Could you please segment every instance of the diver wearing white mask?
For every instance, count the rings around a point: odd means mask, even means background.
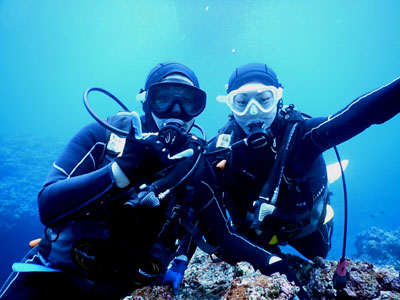
[[[232,111],[236,120],[247,135],[251,130],[252,126],[257,123],[263,123],[262,127],[269,128],[275,118],[277,110],[277,105],[282,96],[282,87],[276,87],[272,85],[266,85],[262,83],[254,82],[250,82],[231,92],[226,96],[218,96],[217,100],[221,102],[226,102]]]
[[[275,254],[280,255],[279,246],[289,244],[307,258],[312,259],[317,256],[326,257],[331,247],[333,209],[329,204],[329,193],[326,168],[322,153],[326,150],[347,140],[360,133],[371,125],[385,122],[400,112],[400,79],[395,80],[382,87],[360,97],[338,112],[328,117],[311,118],[294,109],[293,105],[284,108],[282,101],[282,86],[273,70],[264,63],[250,63],[234,69],[227,86],[227,95],[217,97],[217,101],[226,103],[232,112],[230,119],[219,131],[217,136],[209,143],[208,154],[210,162],[214,165],[219,182],[224,192],[224,202],[231,218],[232,227],[260,246]],[[302,299],[309,299],[302,291],[298,296]]]

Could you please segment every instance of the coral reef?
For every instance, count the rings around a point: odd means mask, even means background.
[[[254,270],[252,266],[247,263],[240,263],[233,267],[223,262],[212,262],[210,258],[201,251],[197,251],[190,263],[185,273],[185,277],[182,283],[180,295],[174,297],[167,287],[147,287],[134,291],[132,295],[124,300],[139,300],[143,299],[156,300],[167,299],[184,300],[191,299],[217,300],[292,299],[298,288],[292,283],[287,281],[285,275],[274,274],[270,276],[265,276]],[[338,299],[361,300],[400,299],[400,280],[399,273],[392,267],[377,267],[370,263],[349,260],[347,268],[349,272],[346,286],[343,290],[339,291],[334,288],[332,279],[338,263],[317,258],[312,261],[305,261],[295,256],[288,255],[288,260],[297,273],[300,281],[313,299],[329,300]]]
[[[371,227],[370,229],[359,233],[356,239],[355,244],[357,252],[354,256],[358,260],[371,262],[379,266],[384,266],[389,265],[394,267],[395,269],[400,270],[400,227],[393,231],[384,231],[376,227]]]
[[[294,283],[288,282],[286,278],[278,273],[273,274],[270,276],[261,275],[258,271],[253,273],[238,277],[233,280],[228,290],[221,298],[221,300],[228,300],[267,299],[282,299],[280,300],[292,299],[298,290]],[[246,264],[244,263],[240,263],[235,267],[240,267],[240,264]]]
[[[357,299],[361,300],[372,299],[400,299],[400,280],[399,273],[392,267],[378,267],[368,262],[364,262],[349,260],[347,267],[348,273],[346,286],[343,290],[339,291],[334,288],[333,281],[333,276],[336,270],[337,262],[328,261],[318,257],[311,262],[306,262],[295,256],[290,256],[290,261],[292,266],[296,271],[300,280],[313,299],[331,300],[336,299]]]
[[[0,146],[0,215],[0,232],[4,233],[13,230],[17,223],[22,222],[20,219],[36,219],[38,217],[37,208],[37,195],[46,176],[51,167],[52,163],[61,151],[64,142],[60,140],[50,139],[44,137],[21,135],[9,135],[0,137],[3,143]]]
[[[148,286],[141,288],[134,291],[134,293],[130,296],[124,298],[124,300],[148,300],[146,299],[155,300],[170,300],[174,299],[174,295],[170,291],[169,287],[165,286],[156,286],[152,288]]]

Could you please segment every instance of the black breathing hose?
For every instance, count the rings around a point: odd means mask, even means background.
[[[347,240],[347,232],[348,214],[348,210],[347,191],[345,177],[339,153],[336,146],[334,148],[337,158],[338,159],[342,177],[343,188],[344,192],[344,229],[343,240],[342,255],[341,260],[345,259],[346,246]]]
[[[98,117],[97,115],[91,108],[88,101],[88,94],[94,91],[97,91],[105,94],[111,98],[121,106],[124,110],[124,111],[128,112],[130,111],[119,99],[109,92],[101,88],[95,87],[91,87],[93,88],[89,88],[85,91],[83,96],[84,104],[90,115],[101,125],[112,132],[121,136],[126,137],[128,134],[128,132],[115,127],[109,124]]]
[[[293,146],[292,139],[297,123],[295,123],[291,126],[287,126],[284,135],[283,141],[280,149],[279,150],[271,171],[267,181],[260,192],[260,196],[271,199],[273,190],[277,186],[278,186],[281,180],[283,172],[284,166],[285,166],[288,154]]]

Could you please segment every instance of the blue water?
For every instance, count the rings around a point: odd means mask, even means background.
[[[57,157],[63,146],[77,130],[92,120],[82,104],[82,95],[85,89],[92,86],[103,87],[117,96],[131,109],[141,111],[141,107],[135,100],[135,95],[143,85],[148,71],[158,62],[172,60],[184,63],[194,69],[208,95],[207,109],[198,120],[211,138],[226,120],[228,108],[214,100],[216,96],[224,92],[224,86],[230,74],[236,66],[252,61],[265,62],[275,70],[284,86],[284,101],[313,116],[326,116],[339,110],[356,97],[388,82],[400,75],[400,0],[311,1],[279,0],[250,1],[134,0],[59,1],[55,0],[0,0],[0,241],[0,282],[4,281],[10,270],[11,263],[22,258],[28,249],[29,240],[40,236],[44,232],[37,215],[36,196],[53,160]],[[348,257],[354,252],[354,240],[357,233],[374,225],[387,230],[392,230],[400,226],[398,168],[400,164],[400,117],[397,116],[385,124],[372,127],[339,147],[343,159],[349,160],[346,176],[349,191],[349,216]],[[333,203],[336,214],[336,226],[330,258],[336,259],[340,256],[343,215],[341,182],[335,182],[331,187],[335,195]],[[96,95],[91,99],[96,111],[103,117],[116,112],[119,108],[104,97]],[[327,163],[334,162],[333,150],[326,153]]]

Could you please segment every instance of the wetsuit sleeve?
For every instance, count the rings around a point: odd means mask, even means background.
[[[202,172],[201,177],[196,175],[197,181],[195,188],[193,207],[196,212],[198,222],[198,226],[205,237],[208,243],[214,246],[219,246],[221,251],[221,258],[228,263],[233,264],[242,261],[246,261],[252,264],[255,268],[268,275],[273,271],[277,271],[268,263],[272,254],[251,242],[244,237],[231,231],[227,220],[225,216],[224,209],[218,201],[215,186],[216,180],[208,163],[205,163],[206,167]]]
[[[96,123],[94,123],[85,127],[75,135],[66,147],[60,156],[53,165],[38,196],[38,203],[40,218],[44,225],[50,226],[54,223],[79,211],[97,200],[113,187],[114,183],[110,163],[101,168],[100,163],[106,147],[106,130]]]
[[[400,78],[397,79],[356,99],[339,112],[326,118],[315,118],[305,121],[305,127],[306,129],[303,138],[310,141],[321,150],[321,152],[350,139],[360,133],[373,124],[382,124],[393,117],[400,112]]]

